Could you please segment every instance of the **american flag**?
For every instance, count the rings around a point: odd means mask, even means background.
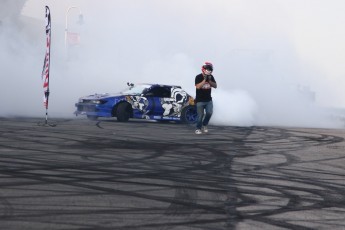
[[[49,88],[49,76],[50,60],[50,56],[51,36],[51,21],[50,10],[48,6],[46,6],[46,12],[45,16],[46,22],[46,53],[45,55],[43,69],[42,73],[42,77],[44,93],[44,105],[47,110],[48,108]]]

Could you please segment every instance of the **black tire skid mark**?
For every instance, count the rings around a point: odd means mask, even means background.
[[[282,194],[282,197],[289,197],[289,202],[283,207],[273,210],[258,212],[260,213],[253,216],[249,213],[244,213],[243,217],[266,223],[276,226],[285,227],[296,229],[308,229],[308,228],[290,224],[285,221],[284,222],[265,218],[273,215],[293,211],[301,211],[332,207],[340,207],[344,205],[344,201],[340,205],[336,205],[334,202],[330,202],[328,199],[319,201],[309,200],[313,204],[306,206],[301,204],[307,199],[304,199],[294,193],[289,191],[299,191],[293,186],[289,187],[270,185],[263,183],[254,183],[254,187],[265,187]],[[309,146],[317,146],[337,143],[343,141],[343,138],[327,135],[320,135],[316,137],[303,137],[296,140],[298,146],[296,149],[296,144],[291,141],[295,146],[294,150],[299,149],[303,149]],[[296,163],[301,163],[299,158],[288,153],[291,149],[285,146],[284,148],[278,150],[278,154],[282,154],[287,159],[286,162],[278,164],[260,166],[256,166],[251,170],[246,172],[247,175],[252,170],[252,177],[263,177],[255,172],[264,169],[279,172],[281,167],[290,165]],[[295,182],[302,182],[302,181],[308,185],[316,186],[320,186],[330,192],[332,192],[334,188],[326,183],[318,180],[306,182],[299,177]],[[322,190],[310,189],[304,188],[299,190],[304,192],[308,192],[318,197],[329,197],[323,194]],[[337,201],[345,199],[341,194],[344,194],[344,189],[336,193]],[[249,203],[256,203],[256,201],[242,197],[244,204]],[[287,134],[279,135],[285,139],[294,136]],[[264,146],[267,141],[272,141],[266,138],[263,142]],[[273,179],[277,176],[272,174],[272,178],[267,179]],[[284,170],[281,174],[287,174]],[[294,181],[293,179],[285,179],[287,180]],[[285,177],[289,178],[289,174]],[[277,137],[275,141],[279,140]],[[304,132],[303,134],[309,134]],[[270,151],[268,154],[272,154]]]
[[[48,150],[50,151],[37,149],[36,144],[48,145],[50,145],[43,140],[37,141],[32,142],[32,140],[40,139],[46,137],[43,135],[35,135],[34,134],[35,138],[20,138],[20,135],[12,132],[14,137],[11,139],[7,139],[6,143],[0,144],[1,147],[7,148],[11,148],[16,150],[41,152],[44,153],[48,152],[53,154],[57,154],[62,153],[65,146],[65,141],[70,141],[72,138],[55,137],[55,139],[60,139],[61,146],[57,146],[56,151]],[[68,147],[78,149],[82,147],[86,147],[89,149],[102,150],[105,145],[109,145],[106,148],[120,148],[124,147],[128,148],[128,146],[133,146],[132,148],[136,150],[137,146],[131,144],[130,141],[116,140],[112,139],[107,136],[92,138],[88,135],[84,135],[85,140],[79,140],[80,136],[73,141],[77,143],[73,146],[69,145]],[[14,146],[16,147],[11,146],[10,142],[16,143],[21,142],[23,147],[25,142],[29,143],[33,143],[35,144],[33,148],[27,147],[26,148],[19,146]],[[144,149],[150,149],[151,147],[149,143],[144,143],[139,146]],[[60,132],[54,132],[56,133],[63,134]],[[73,154],[67,153],[71,155]]]
[[[30,173],[27,173],[23,172],[22,175],[25,174],[27,178],[29,178],[33,179],[37,178],[45,183],[57,183],[60,181],[56,180],[55,180],[43,178],[42,177],[40,178],[39,174],[31,174],[31,175],[30,177]],[[18,171],[16,176],[17,176],[22,173],[19,172],[18,174]],[[71,184],[72,182],[70,181],[66,184]],[[175,202],[176,204],[176,201]]]
[[[235,186],[234,180],[232,180],[230,173],[230,169],[233,156],[223,152],[215,150],[220,146],[205,144],[204,147],[200,147],[203,151],[210,153],[215,158],[214,163],[205,165],[201,167],[196,168],[195,170],[199,170],[201,168],[208,172],[210,171],[214,171],[213,175],[220,175],[218,179],[213,182],[209,183],[203,183],[203,185],[212,188],[217,188],[218,192],[215,193],[216,199],[219,200],[219,193],[226,193],[226,201],[220,207],[219,204],[213,203],[208,210],[209,213],[212,207],[217,207],[221,210],[223,210],[223,214],[227,217],[224,218],[225,226],[233,228],[232,227],[236,226],[237,220],[242,219],[234,204],[236,204],[237,190]],[[197,191],[202,191],[201,189],[195,190],[195,189],[184,190],[189,187],[184,186],[183,195],[187,196],[182,198],[178,189],[175,193],[175,199],[184,199],[189,198],[192,202],[191,206],[195,205],[194,209],[190,210],[191,207],[188,207],[189,212],[190,212],[188,216],[194,215],[194,218],[196,218],[195,214],[200,213],[194,203],[197,202],[198,195]],[[173,204],[168,207],[168,213],[184,213],[185,215],[186,207],[184,206],[177,206]],[[240,129],[246,131],[244,136],[248,136],[252,131],[249,129]],[[222,187],[219,187],[219,180],[225,180]],[[196,189],[201,184],[195,184]],[[193,173],[192,171],[184,173]],[[192,180],[190,183],[193,184]],[[216,189],[212,191],[215,192]]]
[[[216,169],[214,174],[224,173],[225,172],[220,169],[224,168],[224,169],[229,171],[227,167],[221,165],[224,164],[224,160],[228,165],[231,165],[233,159],[226,158],[223,153],[214,152],[213,149],[217,149],[218,146],[211,146],[211,149],[207,148],[201,148],[208,152],[210,152],[214,155],[215,155],[219,154],[214,164],[209,164],[203,167],[202,169]],[[172,206],[173,204],[177,205],[174,207],[177,207],[175,211],[181,210],[181,207],[188,206],[197,206],[193,202],[193,194],[195,195],[192,190],[196,187],[191,186],[190,193],[188,190],[184,190],[184,192],[178,192],[178,190],[177,190],[175,199],[171,201]],[[241,147],[249,143],[245,141],[247,140],[241,141],[238,140],[235,145],[237,145],[233,148],[237,147]],[[194,167],[196,168],[189,168],[184,171],[187,172],[193,172],[193,170],[201,169],[197,166]],[[245,153],[252,149],[249,147],[243,147]],[[262,221],[266,221],[264,217],[256,216],[252,218],[260,217],[258,219]],[[314,145],[315,141],[313,137],[310,141],[310,145]],[[181,201],[181,195],[187,197],[187,198]],[[143,177],[151,176],[153,175],[147,174],[143,174]],[[264,168],[257,167],[259,168],[255,168],[255,170],[259,170]],[[161,154],[157,153],[157,157],[158,156],[164,155],[164,151],[163,154]],[[236,218],[240,218],[246,215],[240,215]],[[160,149],[161,147],[160,145],[155,147],[155,148]],[[232,207],[229,212],[230,214],[232,210],[234,210],[234,207]],[[234,204],[230,201],[228,205],[232,205]],[[290,163],[295,161],[299,159],[295,159],[290,162]],[[234,191],[230,191],[230,194],[233,194]],[[184,193],[190,194],[188,195],[190,196],[185,196],[185,194]],[[279,138],[275,138],[275,140],[279,140]],[[334,144],[334,140],[330,142]],[[140,147],[142,147],[141,143],[139,143]],[[230,174],[234,172],[230,170],[230,172]],[[237,191],[238,195],[241,191]],[[290,149],[285,149],[286,152]],[[274,168],[270,166],[269,168],[273,169]],[[282,135],[284,138],[288,136],[286,136]],[[248,141],[252,144],[254,142]],[[270,218],[270,223],[272,223],[271,219]],[[212,183],[213,186],[216,183]],[[218,190],[222,190],[224,188],[222,188]],[[296,203],[296,201],[295,201],[291,203]],[[329,140],[325,141],[328,143]],[[300,147],[298,148],[304,148],[302,147],[298,146]],[[187,199],[188,197],[191,201]],[[205,207],[205,209],[208,208],[209,207]],[[278,225],[280,223],[277,223],[277,227]],[[186,147],[190,147],[189,145]],[[220,209],[218,209],[219,213]],[[36,177],[37,175],[33,176]],[[182,182],[183,180],[179,181]],[[286,224],[285,222],[282,223]],[[267,139],[270,140],[272,139]],[[230,153],[225,153],[228,154]],[[150,158],[153,159],[155,158]],[[290,164],[285,164],[288,165]]]
[[[5,220],[9,218],[13,215],[13,208],[10,202],[5,197],[1,195],[0,198],[0,218],[1,220]]]

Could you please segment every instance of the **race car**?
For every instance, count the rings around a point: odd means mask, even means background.
[[[176,121],[191,124],[196,122],[197,115],[196,108],[194,104],[194,98],[179,86],[173,85],[151,84],[139,84],[127,83],[128,88],[116,94],[111,94],[107,93],[103,94],[95,94],[79,98],[79,102],[75,104],[76,108],[75,115],[86,115],[88,119],[95,120],[100,117],[116,117],[118,122],[126,122],[131,118],[164,121]]]

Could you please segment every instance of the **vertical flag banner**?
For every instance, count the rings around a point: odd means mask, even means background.
[[[48,109],[49,91],[49,85],[50,57],[51,36],[51,21],[50,10],[48,6],[46,6],[45,20],[46,22],[46,53],[45,55],[43,68],[42,75],[43,86],[44,94],[44,100],[43,100],[45,108]]]
[[[49,87],[49,81],[50,73],[49,75],[50,69],[50,57],[51,37],[51,19],[50,10],[48,6],[45,7],[46,12],[45,14],[45,18],[46,26],[45,24],[46,30],[46,49],[42,74],[41,77],[42,77],[44,94],[43,103],[44,101],[44,106],[46,109],[45,123],[43,124],[39,122],[38,125],[42,125],[46,126],[48,125],[54,127],[57,125],[53,124],[48,124],[48,108],[49,92],[50,94]]]

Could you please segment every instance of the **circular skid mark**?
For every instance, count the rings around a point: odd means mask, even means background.
[[[210,135],[195,136],[191,127],[175,124],[102,122],[92,123],[72,120],[50,129],[22,124],[6,123],[0,127],[0,181],[4,200],[8,203],[1,203],[5,214],[1,218],[7,215],[18,216],[30,226],[48,223],[53,226],[65,225],[69,228],[91,226],[95,228],[162,229],[188,228],[195,229],[226,229],[244,226],[255,227],[303,229],[315,228],[315,221],[308,223],[308,218],[315,220],[320,210],[328,216],[344,211],[345,193],[343,183],[345,169],[339,164],[337,169],[331,167],[337,162],[344,162],[344,155],[329,146],[342,146],[344,139],[336,135],[319,134],[314,130],[285,129],[270,127],[218,127],[210,126]],[[308,214],[303,223],[300,218],[303,212]],[[38,197],[42,198],[40,204],[33,202]],[[316,160],[314,149],[319,149]],[[27,212],[21,212],[24,205]],[[12,217],[14,226],[16,218]]]

